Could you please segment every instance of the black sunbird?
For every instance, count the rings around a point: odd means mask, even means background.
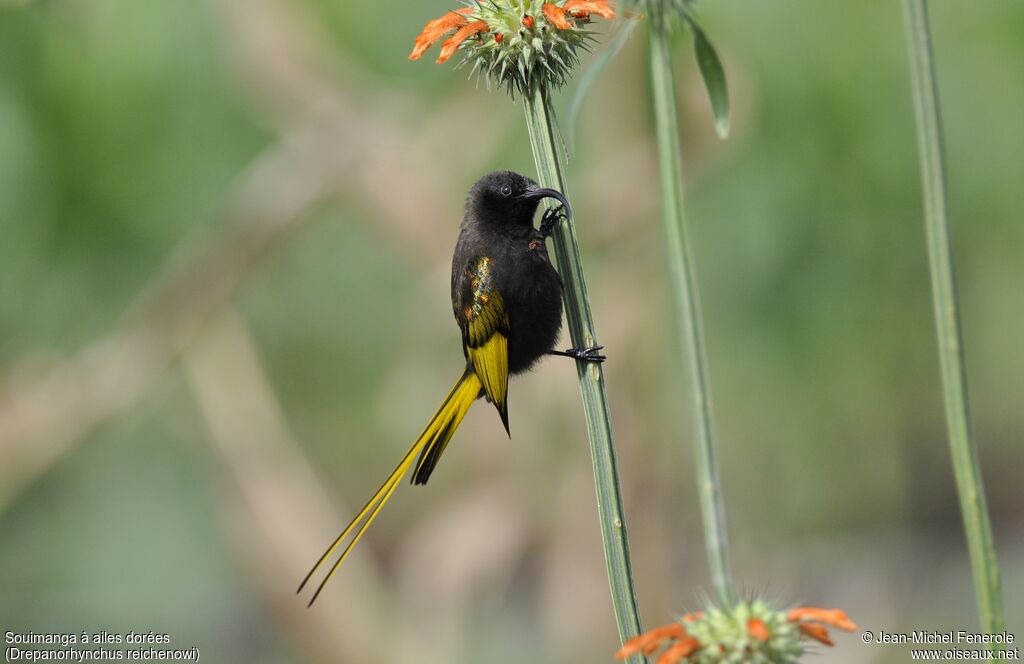
[[[313,602],[371,524],[409,469],[413,467],[412,483],[425,485],[455,431],[474,402],[482,396],[494,405],[508,433],[507,389],[509,375],[525,372],[546,354],[563,355],[583,361],[604,361],[600,347],[555,351],[562,318],[562,283],[548,256],[545,240],[563,215],[572,215],[567,198],[555,189],[541,188],[527,176],[510,171],[496,171],[482,177],[470,188],[452,262],[451,295],[454,315],[460,330],[467,366],[417,440],[373,496],[323,554],[299,586],[299,593],[317,570],[351,533],[351,540],[320,583],[309,604]],[[538,230],[532,222],[541,199],[554,198],[562,204],[546,211]]]

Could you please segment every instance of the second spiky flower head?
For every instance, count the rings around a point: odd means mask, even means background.
[[[471,66],[473,71],[485,76],[487,82],[506,87],[510,93],[530,94],[542,86],[558,87],[564,84],[579,61],[579,50],[586,48],[593,35],[587,28],[593,17],[614,18],[615,14],[608,0],[470,0],[468,5],[428,22],[416,40],[410,59],[417,60],[435,43],[452,30],[457,31],[443,42],[437,62],[442,64],[460,50],[464,53],[463,65]]]
[[[852,632],[858,628],[843,610],[805,607],[782,611],[761,600],[741,601],[728,611],[710,605],[707,610],[686,614],[677,622],[656,628],[627,641],[615,655],[622,660],[640,653],[650,655],[664,646],[668,647],[657,660],[658,664],[678,664],[684,662],[702,664],[796,664],[806,652],[805,639],[811,639],[827,646],[833,646],[827,626]]]

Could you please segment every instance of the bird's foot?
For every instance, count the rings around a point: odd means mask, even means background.
[[[556,225],[562,220],[567,218],[564,211],[564,205],[559,204],[545,211],[540,223],[539,232],[545,239],[552,233]]]
[[[605,346],[594,346],[587,348],[571,348],[564,351],[557,351],[555,350],[549,351],[549,354],[568,357],[583,361],[599,363],[603,363],[607,359],[605,355],[599,353]]]

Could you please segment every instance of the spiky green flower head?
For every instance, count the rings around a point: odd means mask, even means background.
[[[753,602],[740,602],[729,612],[713,606],[692,622],[683,621],[687,632],[705,646],[690,657],[690,661],[702,663],[741,664],[786,664],[798,661],[804,650],[799,631],[793,623],[789,622],[785,614],[772,608],[762,601],[757,600]]]
[[[505,87],[510,93],[531,94],[541,87],[559,87],[565,84],[578,64],[580,49],[589,50],[588,45],[594,38],[588,27],[595,15],[611,19],[616,15],[607,0],[470,0],[467,6],[428,23],[418,38],[410,59],[418,59],[439,37],[457,27],[456,33],[442,44],[439,63],[447,60],[458,50],[465,56],[459,66],[470,66],[472,72],[483,76],[489,86]]]
[[[676,664],[682,662],[705,664],[795,664],[806,651],[805,639],[810,638],[829,646],[833,645],[826,626],[851,631],[857,628],[843,610],[803,607],[786,611],[777,609],[764,600],[757,599],[738,603],[729,610],[711,606],[705,610],[684,615],[678,622],[656,628],[630,640],[616,653],[616,657],[624,659],[638,653],[651,654],[664,645],[665,650],[658,660],[659,664]]]

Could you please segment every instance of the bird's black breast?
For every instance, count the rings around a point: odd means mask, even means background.
[[[486,259],[488,286],[499,294],[507,316],[508,360],[510,373],[519,373],[527,370],[553,347],[559,336],[562,312],[561,281],[548,256],[543,237],[531,227],[518,233],[486,234],[476,229],[463,229],[456,247],[452,268],[452,302],[456,319],[465,331],[463,322],[467,308],[471,310],[481,284],[480,264]]]

